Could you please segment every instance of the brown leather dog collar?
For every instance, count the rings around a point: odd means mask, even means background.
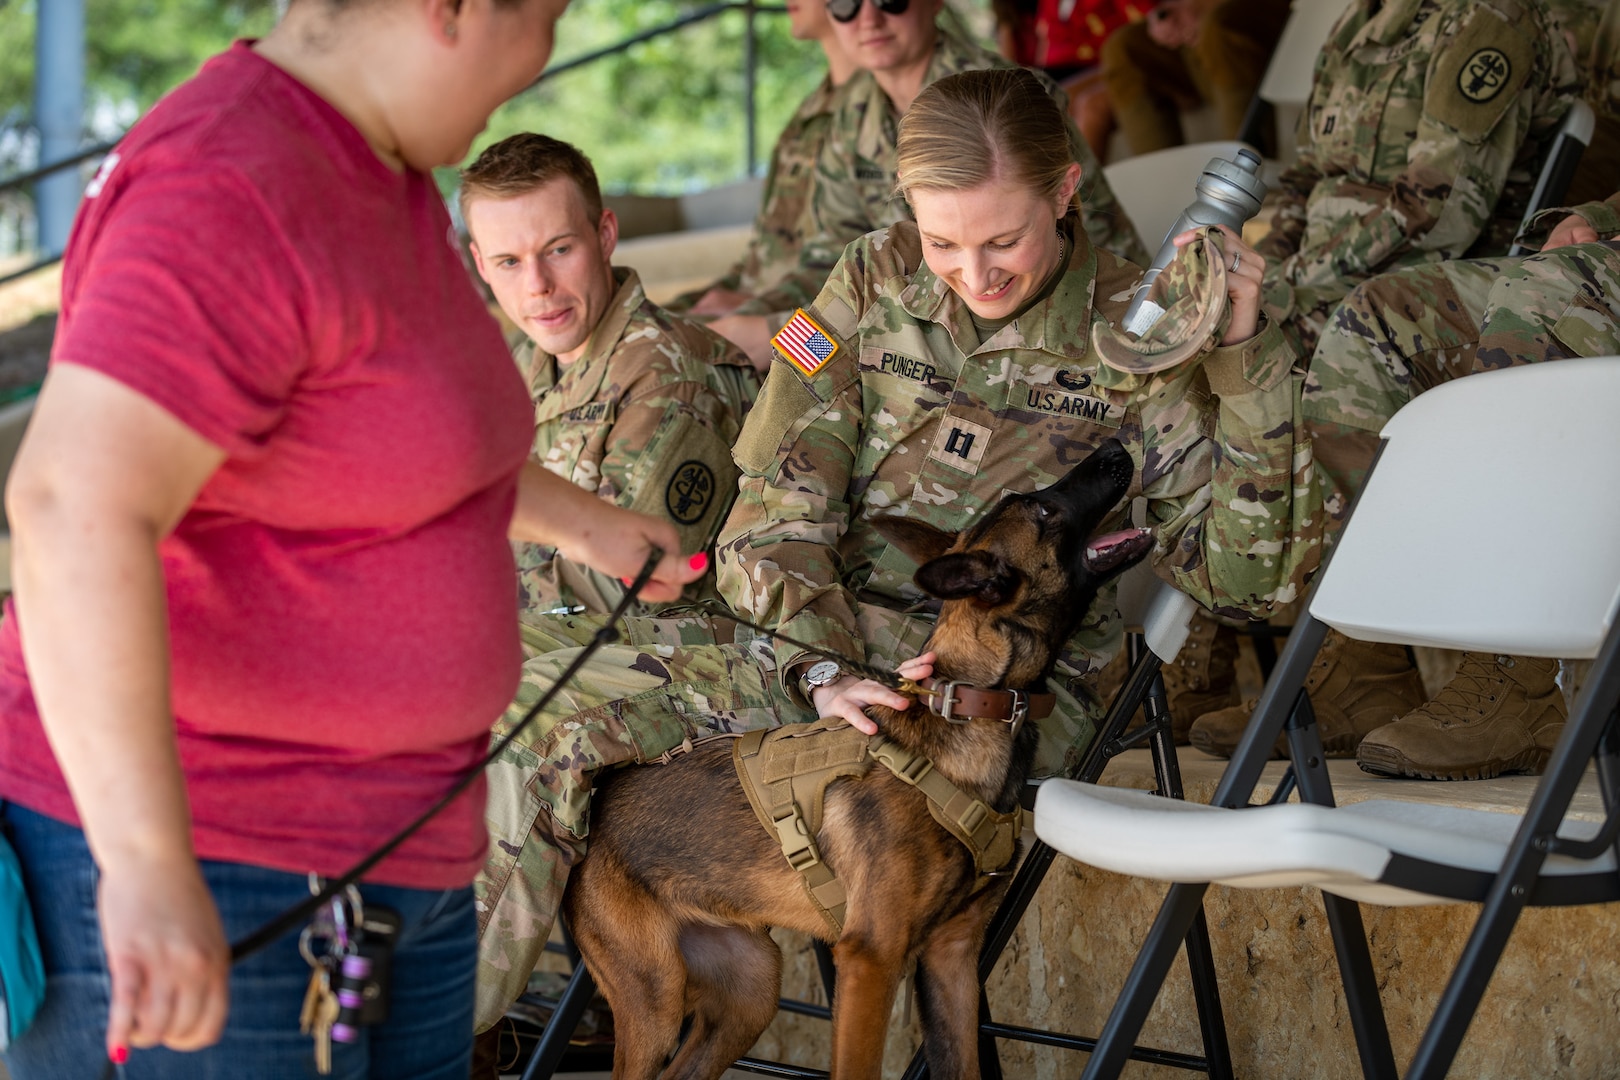
[[[1052,713],[1056,704],[1056,695],[1049,693],[1033,693],[1015,690],[986,690],[962,683],[930,677],[919,683],[908,682],[900,692],[913,694],[930,711],[951,723],[965,723],[972,719],[991,719],[1011,723],[1015,735],[1025,719],[1046,717]]]

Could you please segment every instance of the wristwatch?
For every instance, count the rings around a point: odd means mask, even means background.
[[[831,684],[842,676],[842,670],[836,662],[829,660],[822,660],[812,664],[802,672],[799,678],[799,686],[805,701],[813,703],[813,690]]]

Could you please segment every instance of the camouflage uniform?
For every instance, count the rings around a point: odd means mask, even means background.
[[[1543,231],[1574,212],[1592,224],[1603,241],[1567,246],[1524,258],[1454,261],[1381,275],[1354,290],[1336,313],[1313,358],[1303,395],[1303,412],[1314,425],[1332,424],[1374,433],[1414,395],[1437,384],[1478,371],[1575,356],[1620,354],[1620,215],[1619,192],[1606,201],[1539,213],[1533,227]],[[1331,437],[1335,429],[1323,427],[1322,437]]]
[[[1573,245],[1521,259],[1465,260],[1418,267],[1373,278],[1348,296],[1317,348],[1303,394],[1303,409],[1318,438],[1331,439],[1347,429],[1377,433],[1393,413],[1423,389],[1477,371],[1562,357],[1620,354],[1615,297],[1620,297],[1620,260],[1614,240],[1620,237],[1620,191],[1601,201],[1541,211],[1526,231],[1525,242],[1534,245],[1570,213],[1582,216],[1601,238],[1599,243]],[[1620,117],[1620,0],[1609,0],[1603,5],[1563,4],[1555,8],[1582,46],[1586,99],[1601,116]]]
[[[516,356],[527,376],[535,406],[534,458],[550,471],[621,506],[670,519],[680,532],[684,551],[701,551],[711,542],[734,496],[737,475],[729,451],[759,383],[754,369],[736,347],[701,326],[665,312],[647,300],[634,270],[614,269],[618,290],[578,360],[564,367],[526,341]],[[580,605],[601,613],[610,610],[624,592],[618,580],[561,558],[552,547],[515,542],[522,617],[527,620],[557,607]],[[712,582],[706,579],[689,588],[689,596],[712,592]]]
[[[815,165],[838,103],[840,90],[827,77],[800,105],[779,136],[764,183],[762,200],[746,253],[724,276],[703,288],[683,295],[667,306],[672,310],[685,311],[712,289],[719,288],[757,298],[744,303],[737,313],[777,315],[775,326],[813,298],[814,290],[793,292],[793,284],[785,279],[797,269]]]
[[[895,190],[899,115],[875,79],[867,72],[859,72],[847,83],[817,164],[805,241],[796,272],[785,280],[777,296],[764,298],[773,310],[789,310],[804,303],[800,296],[815,296],[850,242],[865,234],[911,218],[909,206]],[[1050,79],[1036,73],[1064,114],[1074,158],[1083,168],[1080,196],[1087,233],[1093,244],[1145,267],[1149,256],[1123,208],[1117,202],[1093,153],[1068,118],[1066,96]],[[941,31],[925,79],[925,85],[957,72],[1014,66],[1009,61],[958,36]]]
[[[717,548],[721,593],[737,613],[829,650],[891,667],[921,651],[933,623],[910,579],[916,567],[877,534],[870,519],[903,514],[954,532],[1008,491],[1030,491],[1056,481],[1106,437],[1120,438],[1139,467],[1131,495],[1144,494],[1160,536],[1160,570],[1209,606],[1264,615],[1293,599],[1315,567],[1320,532],[1308,445],[1296,445],[1298,374],[1277,329],[1153,377],[1127,376],[1099,366],[1088,336],[1095,323],[1118,320],[1141,271],[1091,247],[1073,214],[1063,222],[1072,254],[1053,295],[982,343],[963,303],[923,265],[916,226],[906,222],[857,242],[809,311],[840,348],[811,379],[779,358],[735,448],[743,486]],[[810,657],[714,618],[639,620],[629,628],[632,645],[606,647],[539,719],[540,732],[491,771],[491,862],[477,884],[482,933],[478,1024],[486,1028],[521,989],[544,944],[571,865],[584,853],[591,774],[601,767],[650,760],[695,734],[814,719],[796,684],[797,667]],[[1109,589],[1065,650],[1054,683],[1060,710],[1043,723],[1039,769],[1047,774],[1078,761],[1100,712],[1090,674],[1119,649],[1121,630]],[[587,641],[591,622],[551,620],[547,638],[532,630],[520,703],[552,684],[575,653],[545,650]]]
[[[1274,186],[1249,233],[1268,260],[1266,306],[1310,352],[1332,310],[1356,284],[1384,270],[1506,250],[1534,182],[1541,145],[1555,130],[1578,87],[1574,63],[1562,35],[1550,33],[1539,5],[1526,0],[1353,0],[1317,59],[1312,95],[1298,127],[1299,159]]]

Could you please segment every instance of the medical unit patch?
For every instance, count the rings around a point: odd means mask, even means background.
[[[781,355],[807,376],[812,376],[838,351],[838,345],[801,309],[797,309],[794,315],[772,340],[773,345]]]

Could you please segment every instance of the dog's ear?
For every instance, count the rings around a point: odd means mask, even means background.
[[[949,553],[929,561],[919,568],[915,576],[916,584],[931,595],[943,599],[972,598],[988,606],[996,606],[1005,602],[1016,592],[1020,578],[1019,572],[1002,559],[983,551]]]
[[[895,515],[868,519],[876,531],[917,563],[924,564],[942,555],[955,543],[958,534],[948,533],[925,523],[901,516]]]

